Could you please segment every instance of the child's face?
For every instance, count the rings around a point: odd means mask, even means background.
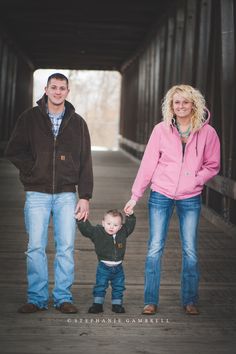
[[[102,224],[105,230],[109,235],[113,235],[117,233],[121,228],[122,227],[121,218],[118,216],[113,216],[109,214],[107,214],[102,221]]]

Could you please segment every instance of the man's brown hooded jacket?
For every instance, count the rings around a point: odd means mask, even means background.
[[[92,198],[93,180],[90,139],[87,125],[83,118],[75,113],[74,107],[67,101],[65,101],[65,113],[56,139],[52,132],[52,124],[47,114],[47,96],[45,95],[36,103],[39,105],[24,112],[17,121],[16,126],[10,139],[6,151],[6,157],[20,170],[20,179],[23,184],[26,191],[34,191],[48,193],[75,192],[78,185],[79,198],[88,199]]]

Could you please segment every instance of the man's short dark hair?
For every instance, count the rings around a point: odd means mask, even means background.
[[[104,215],[104,217],[109,214],[109,215],[113,215],[111,216],[115,217],[119,216],[121,219],[121,223],[123,223],[123,216],[121,212],[116,209],[112,209],[107,211],[106,212]]]
[[[69,84],[68,79],[65,75],[64,75],[60,73],[55,73],[51,75],[48,77],[47,84],[48,87],[50,81],[52,80],[50,79],[56,79],[64,81],[66,81],[68,87]]]

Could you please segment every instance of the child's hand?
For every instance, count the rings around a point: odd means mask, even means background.
[[[131,199],[126,203],[126,204],[124,208],[124,211],[126,215],[132,215],[133,213],[133,208],[135,207],[136,203],[136,201],[135,201]]]

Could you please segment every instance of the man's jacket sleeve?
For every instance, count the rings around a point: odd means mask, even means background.
[[[32,168],[34,164],[34,160],[32,154],[30,150],[30,144],[27,132],[25,120],[23,116],[20,116],[17,122],[13,132],[8,143],[7,147],[5,151],[5,156],[21,171],[25,174],[28,174]]]
[[[82,137],[83,141],[82,148],[80,163],[80,171],[78,185],[78,190],[79,198],[82,199],[89,199],[92,197],[93,185],[93,174],[92,165],[91,148],[90,137],[86,122],[84,121],[83,120],[82,129]]]

